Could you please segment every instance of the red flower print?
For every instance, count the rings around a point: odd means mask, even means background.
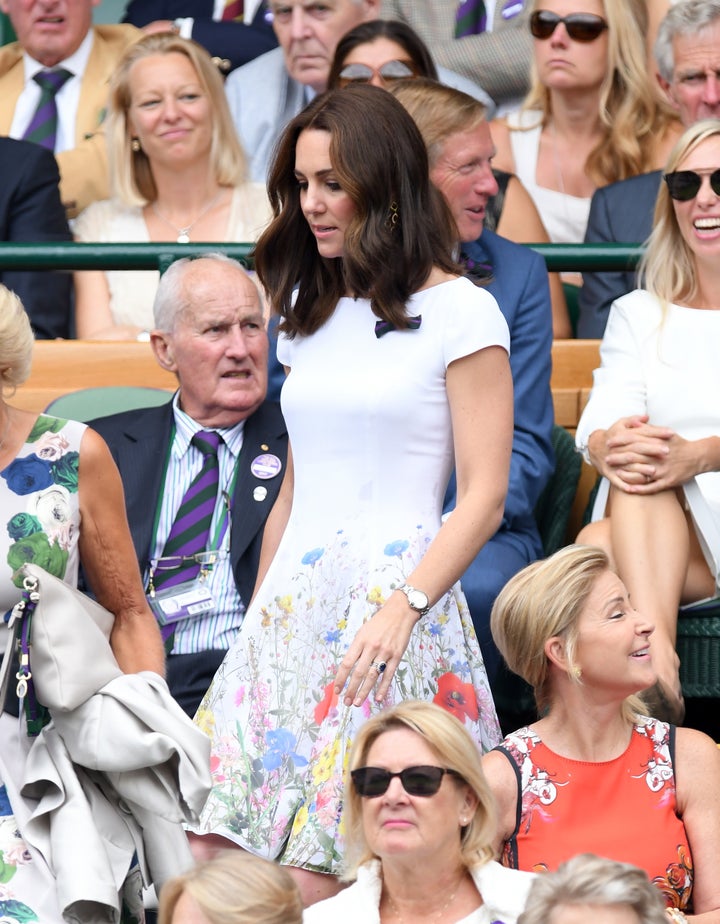
[[[338,696],[334,691],[334,681],[330,681],[324,689],[324,697],[316,706],[314,712],[315,723],[319,726],[327,716],[331,710],[337,706]]]
[[[665,876],[658,876],[653,879],[653,883],[660,889],[668,906],[681,909],[687,909],[691,898],[693,882],[693,869],[692,860],[685,847],[679,844],[678,849],[678,862],[667,865]]]
[[[445,709],[463,722],[468,718],[472,721],[477,721],[479,714],[477,700],[474,688],[471,683],[464,683],[452,672],[441,675],[438,681],[438,691],[434,698],[433,702]]]

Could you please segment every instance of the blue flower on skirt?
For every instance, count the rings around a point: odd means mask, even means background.
[[[286,757],[292,759],[296,766],[307,766],[307,760],[293,751],[296,744],[296,736],[286,728],[279,728],[275,730],[268,730],[265,738],[268,749],[263,759],[263,766],[268,771],[278,770]]]
[[[303,565],[312,565],[320,559],[324,553],[324,548],[316,548],[304,554],[301,561]]]
[[[409,546],[409,540],[395,540],[385,546],[384,554],[388,556],[397,556],[399,559]]]

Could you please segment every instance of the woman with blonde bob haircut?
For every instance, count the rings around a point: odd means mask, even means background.
[[[158,923],[163,924],[280,924],[302,924],[302,905],[299,892],[290,874],[277,864],[246,852],[229,850],[218,853],[213,859],[200,863],[185,873],[169,881],[163,888],[160,895]]]
[[[434,703],[407,701],[383,712],[366,722],[358,733],[349,757],[344,818],[346,832],[345,879],[353,883],[348,889],[305,910],[304,924],[324,924],[341,920],[346,924],[375,924],[388,921],[468,922],[486,924],[499,918],[512,923],[524,906],[524,898],[534,877],[504,870],[493,859],[492,841],[496,828],[494,801],[482,771],[476,745],[457,717]]]
[[[687,912],[720,921],[720,887],[715,873],[720,855],[720,756],[713,740],[695,729],[677,728],[643,714],[638,694],[656,681],[650,642],[655,626],[636,609],[602,549],[574,544],[526,568],[507,583],[494,604],[491,625],[495,640],[509,667],[533,686],[542,714],[537,721],[511,734],[481,761],[497,803],[499,824],[495,844],[504,865],[516,869],[551,872],[578,853],[592,853],[641,868],[658,889],[679,922]]]
[[[591,197],[595,188],[661,167],[681,128],[672,111],[659,98],[648,71],[645,45],[648,26],[646,0],[577,0],[571,12],[561,0],[532,0],[529,22],[534,41],[531,88],[521,110],[491,124],[498,151],[495,166],[517,173],[534,200],[553,242],[579,242],[583,239]]]
[[[77,219],[74,230],[76,239],[85,242],[134,242],[175,241],[188,244],[201,241],[241,242],[255,240],[269,219],[270,210],[264,186],[246,182],[246,159],[235,132],[220,75],[208,53],[199,44],[168,33],[148,35],[128,48],[112,78],[107,129],[112,199],[91,204]],[[77,336],[88,339],[147,339],[147,331],[152,325],[152,304],[159,276],[155,271],[83,271],[75,274]]]
[[[29,318],[20,300],[14,292],[0,284],[0,392],[3,397],[12,396],[16,388],[28,378],[31,368],[34,339]]]
[[[650,713],[680,725],[685,712],[675,646],[679,606],[715,596],[720,580],[720,417],[717,401],[720,373],[715,346],[720,336],[720,172],[720,120],[702,120],[686,130],[672,151],[657,198],[654,225],[640,269],[643,287],[613,302],[601,347],[601,367],[594,372],[594,386],[575,435],[578,447],[603,478],[590,523],[577,540],[603,546],[638,607],[652,615],[657,627],[651,648],[658,681],[645,697]]]

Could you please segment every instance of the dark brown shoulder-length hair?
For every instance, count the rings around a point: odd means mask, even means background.
[[[254,253],[256,271],[274,309],[281,317],[281,329],[289,335],[314,333],[330,318],[341,296],[369,297],[374,314],[401,329],[407,328],[406,304],[410,296],[423,286],[434,266],[451,273],[459,270],[451,254],[457,233],[444,200],[430,182],[426,149],[420,132],[402,105],[386,91],[368,84],[328,92],[317,98],[287,125],[276,147],[267,187],[274,218],[259,240]],[[356,209],[345,236],[343,257],[321,258],[314,237],[300,207],[300,190],[294,173],[297,138],[306,130],[328,131],[330,138],[330,161],[337,182],[350,197]],[[292,305],[293,291],[297,286],[297,297]]]
[[[358,46],[372,43],[381,38],[386,38],[403,48],[420,76],[435,80],[439,79],[437,70],[429,50],[418,34],[406,23],[398,20],[374,19],[360,24],[345,34],[337,45],[332,63],[328,80],[328,88],[332,89],[338,86],[339,76],[348,55]]]

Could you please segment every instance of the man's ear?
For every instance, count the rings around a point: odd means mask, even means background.
[[[177,373],[177,366],[174,359],[174,354],[171,337],[167,333],[153,329],[150,334],[150,341],[152,350],[159,365],[164,369],[173,373]]]
[[[668,82],[660,73],[656,71],[655,77],[663,97],[674,111],[679,111],[679,106],[673,95],[672,88],[672,83]]]

